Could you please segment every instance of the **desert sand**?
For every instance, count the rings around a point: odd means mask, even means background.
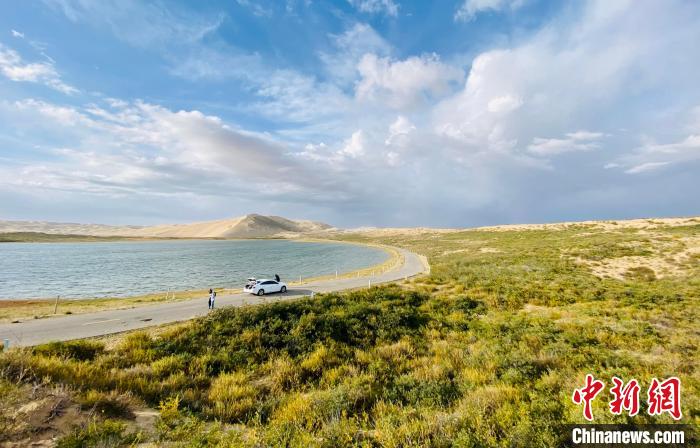
[[[418,227],[393,228],[365,227],[343,230],[346,233],[360,233],[374,237],[404,235],[416,235],[470,231],[511,231],[534,230],[563,230],[573,227],[579,228],[584,227],[589,227],[593,230],[612,230],[630,228],[651,230],[660,226],[679,226],[700,224],[700,217],[680,217],[678,218],[657,218],[622,220],[617,221],[613,220],[566,222],[535,224],[516,224],[487,226],[468,228],[440,228]]]
[[[183,224],[171,224],[152,226],[115,226],[95,224],[82,224],[29,221],[0,221],[0,233],[17,232],[36,232],[52,234],[67,234],[99,236],[148,237],[175,238],[248,238],[296,236],[313,232],[321,232],[332,228],[330,225],[318,222],[302,220],[292,220],[276,216],[266,216],[255,214],[249,214],[242,217],[212,221]]]
[[[407,235],[424,236],[465,231],[512,231],[535,230],[564,230],[568,228],[590,227],[591,230],[600,230],[611,231],[630,228],[651,231],[659,227],[692,225],[700,223],[700,217],[659,218],[570,222],[538,224],[520,224],[489,226],[470,228],[439,228],[417,227],[396,228],[364,227],[348,229],[339,229],[324,223],[305,220],[294,220],[276,216],[267,216],[256,214],[249,214],[241,217],[185,224],[167,224],[152,226],[121,226],[30,221],[0,221],[0,233],[17,232],[37,232],[51,234],[65,234],[99,236],[113,236],[159,238],[258,238],[281,237],[320,236],[337,233],[360,233],[370,237],[381,237]]]
[[[652,230],[657,227],[662,226],[672,227],[689,225],[700,224],[700,217],[679,217],[675,218],[648,218],[624,220],[611,220],[568,222],[541,224],[521,224],[490,226],[480,227],[472,230],[505,231],[536,230],[563,230],[572,226],[579,228],[587,226],[597,230],[612,230],[628,228]]]

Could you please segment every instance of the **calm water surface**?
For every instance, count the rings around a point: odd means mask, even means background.
[[[0,243],[0,299],[64,297],[69,298],[124,297],[158,292],[203,289],[211,287],[241,287],[248,276],[270,277],[277,273],[286,281],[298,280],[299,276],[308,277],[345,272],[381,263],[389,256],[380,249],[347,244],[299,242],[280,240],[221,241],[181,240],[177,241],[74,243]]]

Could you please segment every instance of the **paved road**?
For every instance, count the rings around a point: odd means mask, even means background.
[[[99,336],[147,327],[192,319],[207,314],[207,298],[157,304],[126,309],[104,311],[43,319],[31,319],[16,323],[0,324],[0,344],[5,339],[9,340],[11,346],[30,346],[52,341],[60,341]],[[404,257],[404,264],[377,276],[328,280],[308,283],[290,290],[286,293],[259,297],[248,294],[239,294],[221,295],[217,297],[217,307],[238,306],[293,299],[321,292],[329,292],[367,287],[370,280],[372,285],[400,280],[429,271],[425,258],[403,249],[398,249]]]

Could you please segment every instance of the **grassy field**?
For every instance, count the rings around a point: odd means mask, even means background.
[[[240,309],[224,309],[198,320],[152,332],[133,332],[106,345],[100,340],[50,344],[0,355],[0,404],[6,411],[0,417],[0,440],[20,442],[58,436],[60,446],[117,446],[138,443],[185,446],[543,447],[559,446],[563,423],[584,423],[581,408],[572,404],[571,395],[589,372],[609,384],[612,376],[641,381],[642,412],[635,417],[614,416],[607,412],[608,389],[594,401],[595,423],[671,423],[670,416],[646,416],[646,388],[652,378],[680,377],[682,384],[683,423],[699,425],[700,412],[700,224],[690,221],[687,225],[638,228],[572,225],[551,229],[342,235],[342,240],[396,245],[427,255],[431,264],[431,275],[404,284]],[[158,409],[158,415],[144,422],[139,416]]]

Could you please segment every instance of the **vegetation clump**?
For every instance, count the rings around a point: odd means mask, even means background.
[[[122,422],[111,420],[100,420],[94,419],[84,426],[76,426],[70,433],[59,439],[55,447],[59,448],[109,447],[132,446],[140,441],[140,437],[138,434],[130,434],[126,433],[126,425]]]

